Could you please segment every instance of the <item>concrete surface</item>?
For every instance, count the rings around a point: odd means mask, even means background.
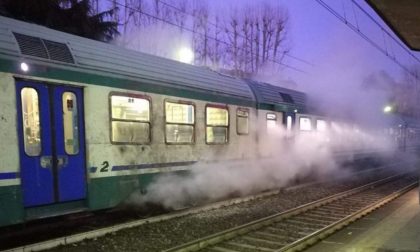
[[[373,251],[384,252],[414,252],[420,251],[420,210],[418,188],[416,188],[381,208],[332,235],[326,239],[305,250],[305,252],[327,252],[331,251],[348,252],[369,252]]]

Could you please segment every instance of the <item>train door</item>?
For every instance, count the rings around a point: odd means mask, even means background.
[[[20,163],[24,206],[29,207],[84,199],[86,195],[86,181],[83,113],[83,92],[81,88],[62,86],[49,85],[38,83],[18,81],[16,85],[18,115],[18,125],[20,156]]]

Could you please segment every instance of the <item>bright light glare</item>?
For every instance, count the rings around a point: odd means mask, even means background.
[[[385,112],[383,113],[388,113],[392,111],[392,107],[388,105],[389,106],[385,106],[383,111]]]
[[[22,71],[27,72],[29,69],[28,63],[27,65],[25,62],[22,62],[20,65]]]
[[[179,61],[180,61],[184,63],[190,64],[192,63],[194,58],[194,54],[192,50],[190,48],[184,47],[179,50]]]

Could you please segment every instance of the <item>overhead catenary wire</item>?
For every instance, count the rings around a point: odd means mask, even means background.
[[[192,17],[197,18],[197,16],[193,13],[188,12],[174,5],[161,0],[158,2],[179,12],[183,13]],[[301,62],[311,66],[314,66],[314,64],[306,60],[299,57],[293,55],[288,52],[284,52],[285,56]],[[207,23],[213,26],[213,27],[217,27],[219,26],[215,23],[207,20]],[[245,37],[241,34],[237,34],[237,36],[242,38],[247,39],[246,37]],[[233,32],[229,30],[226,27],[226,31],[230,33],[234,33]]]
[[[387,31],[385,27],[383,26],[370,14],[358,3],[354,0],[351,0],[353,4],[357,7],[372,21],[379,27],[395,42],[405,51],[416,61],[419,63],[420,63],[420,59],[415,56],[409,49],[408,50],[404,44],[403,44],[398,40],[391,34]]]
[[[118,2],[119,1],[107,0],[113,4],[126,8],[132,11],[137,12],[148,17],[179,28],[182,30],[190,32],[194,34],[196,34],[207,37],[207,38],[229,46],[234,46],[233,44],[219,39],[204,33],[198,32],[188,27],[180,25],[160,17],[154,15],[144,11],[138,8],[134,8]],[[279,65],[280,65],[295,71],[298,72],[302,73],[307,74],[307,72],[303,70],[298,68],[279,61],[275,59],[271,58],[269,58],[266,60]],[[259,57],[263,57],[261,56],[255,53],[251,52],[249,53],[253,56]]]
[[[354,4],[352,1],[352,6],[351,4],[352,9],[356,24],[358,30],[360,30],[359,25],[358,18],[356,12],[354,8]]]
[[[377,43],[372,39],[362,32],[359,27],[357,27],[350,22],[349,22],[339,13],[335,10],[323,0],[314,0],[319,4],[339,20],[342,22],[355,32],[362,38],[369,43],[379,51],[382,53],[405,71],[417,79],[419,77],[411,71],[399,61],[395,56],[391,56],[386,49],[384,49]],[[404,49],[407,50],[405,47],[392,36],[375,20],[369,14],[369,16],[376,24],[380,26],[382,30],[386,33]],[[417,61],[420,62],[420,60],[411,53],[412,52],[407,51],[410,56]],[[362,9],[367,15],[368,13],[364,9],[353,0],[352,1],[357,7]]]

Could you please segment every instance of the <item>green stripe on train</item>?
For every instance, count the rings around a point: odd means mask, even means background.
[[[23,221],[24,217],[22,202],[21,190],[20,185],[16,185],[12,186],[0,186],[0,226],[4,226],[9,225],[20,223]]]
[[[147,193],[147,187],[160,176],[168,173],[153,173],[151,174],[132,175],[118,176],[114,176],[91,179],[88,186],[89,190],[88,197],[88,207],[92,210],[96,210],[114,207],[128,199],[133,192],[140,193]],[[182,176],[188,175],[191,171],[179,171],[171,172],[171,174],[175,174]]]
[[[24,209],[23,205],[20,185],[12,186],[4,186],[0,187],[0,227],[24,222],[25,219],[34,219],[42,217],[51,216],[83,208],[87,210],[97,210],[111,208],[117,206],[127,200],[133,192],[142,193],[147,193],[147,187],[164,173],[154,173],[152,174],[131,175],[121,176],[115,176],[91,179],[88,184],[88,192],[87,199],[82,201],[61,203]],[[182,176],[189,174],[189,171],[177,171],[172,173]],[[83,207],[84,203],[88,205]]]

